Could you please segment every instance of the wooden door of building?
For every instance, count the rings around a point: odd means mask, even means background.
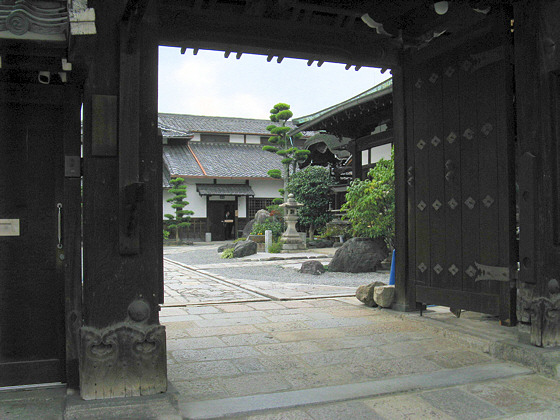
[[[498,280],[482,276],[485,266],[512,268],[515,264],[514,216],[515,212],[513,169],[513,124],[512,67],[509,62],[507,46],[490,34],[485,39],[466,43],[453,50],[435,55],[421,54],[423,61],[410,60],[407,65],[409,71],[406,84],[407,127],[409,235],[409,276],[414,279],[416,301],[425,304],[438,304],[455,308],[497,315],[504,324],[512,324],[515,305],[511,303],[515,285],[508,273]]]
[[[235,211],[237,207],[235,201],[218,201],[208,200],[207,204],[208,222],[213,241],[219,241],[235,239]],[[226,219],[226,212],[229,212],[230,218]]]
[[[64,280],[60,244],[61,231],[59,215],[63,210],[60,205],[63,201],[63,176],[62,129],[64,125],[62,107],[5,102],[0,104],[0,220],[0,334],[0,386],[64,381],[65,364],[64,299]]]

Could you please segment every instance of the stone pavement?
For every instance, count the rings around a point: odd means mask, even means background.
[[[187,265],[165,258],[164,270],[165,274],[164,291],[164,306],[180,306],[194,304],[274,300],[294,300],[325,297],[331,297],[354,296],[356,288],[352,287],[275,282],[268,279],[258,280],[238,279],[212,273],[212,268],[235,267],[251,265],[264,267],[274,265],[279,265],[281,259],[283,267],[290,268],[300,267],[303,262],[309,260],[309,254],[288,255],[284,258],[263,253],[252,257],[247,257],[238,262],[219,263],[200,265]]]
[[[176,390],[179,410],[187,418],[316,419],[436,418],[441,419],[517,418],[560,418],[560,384],[517,364],[503,362],[489,356],[468,341],[454,336],[447,338],[428,322],[385,310],[367,308],[352,298],[249,302],[162,309],[162,322],[166,325],[168,340],[168,375]]]
[[[429,308],[421,318],[418,313],[407,314],[364,306],[353,297],[321,297],[325,290],[309,290],[310,285],[291,285],[289,293],[271,279],[263,279],[262,284],[238,284],[234,279],[220,278],[166,260],[166,306],[161,309],[160,318],[167,330],[169,393],[157,396],[85,402],[61,388],[0,393],[0,419],[64,418],[69,419],[162,419],[246,418],[256,420],[289,419],[481,419],[485,418],[560,419],[560,350],[541,349],[515,343],[515,330],[497,326],[496,319],[466,312],[459,320],[443,308]]]

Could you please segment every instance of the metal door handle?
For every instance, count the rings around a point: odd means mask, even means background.
[[[62,244],[62,204],[58,202],[57,206],[58,212],[58,243],[57,247],[58,249],[62,249],[63,245]]]

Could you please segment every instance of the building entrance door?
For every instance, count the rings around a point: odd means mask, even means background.
[[[64,125],[62,108],[50,105],[27,104],[3,102],[0,106],[0,386],[55,382],[65,381],[64,285],[63,256],[61,245],[62,192],[63,172],[62,134]]]
[[[230,240],[235,239],[235,219],[236,201],[216,201],[208,200],[208,215],[210,227],[210,231],[212,234],[212,240],[217,241]],[[227,215],[229,211],[229,216]]]

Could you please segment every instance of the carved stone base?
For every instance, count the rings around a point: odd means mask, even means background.
[[[165,327],[160,325],[151,325],[128,320],[103,329],[88,327],[82,327],[80,331],[81,344],[80,351],[80,395],[86,400],[147,395],[165,392],[167,387],[166,342]]]
[[[553,347],[560,346],[560,292],[558,282],[555,278],[548,281],[548,291],[549,297],[533,296],[533,290],[527,287],[518,287],[518,317],[519,321],[530,324],[530,338],[531,344],[542,347]]]

